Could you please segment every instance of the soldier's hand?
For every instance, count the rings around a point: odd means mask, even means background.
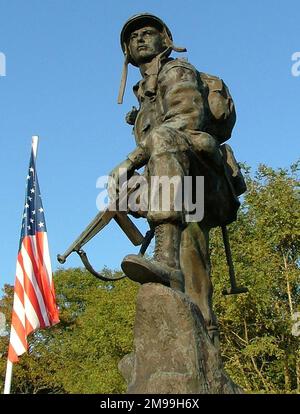
[[[121,188],[124,183],[132,176],[133,170],[133,166],[132,162],[128,159],[127,159],[121,163],[115,168],[113,169],[109,175],[108,188],[108,193],[111,200],[113,200],[117,198],[119,194]]]

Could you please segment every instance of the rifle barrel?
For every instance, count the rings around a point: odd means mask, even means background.
[[[69,247],[64,254],[58,254],[57,259],[61,264],[65,263],[68,256],[74,251],[78,251],[107,224],[113,218],[116,213],[107,209],[105,211],[99,212],[93,220],[79,236]]]

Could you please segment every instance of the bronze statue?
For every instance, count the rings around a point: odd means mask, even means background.
[[[97,277],[101,277],[90,265],[81,247],[114,217],[134,244],[143,244],[139,255],[128,255],[123,260],[121,266],[126,276],[140,283],[154,282],[163,284],[186,293],[199,308],[203,316],[208,333],[216,345],[218,340],[217,321],[212,309],[212,285],[210,277],[209,238],[210,229],[218,226],[222,227],[227,259],[230,271],[231,289],[225,294],[245,292],[246,288],[237,288],[235,281],[226,229],[226,225],[235,220],[239,205],[238,196],[245,191],[245,183],[231,148],[223,142],[229,139],[236,120],[234,104],[228,89],[224,82],[217,77],[200,72],[185,59],[171,58],[171,51],[182,52],[187,49],[174,46],[171,31],[161,19],[151,14],[144,13],[133,16],[125,24],[121,33],[121,45],[125,58],[124,67],[118,102],[122,103],[126,83],[128,63],[139,68],[143,79],[132,88],[139,102],[139,109],[134,108],[126,115],[126,121],[134,127],[136,147],[110,174],[114,184],[109,187],[113,199],[116,193],[121,196],[120,184],[125,175],[128,181],[140,168],[145,167],[143,175],[148,184],[146,199],[154,188],[151,177],[179,177],[180,187],[172,186],[169,210],[153,208],[151,203],[147,202],[147,209],[136,211],[129,208],[128,213],[138,217],[147,217],[151,230],[144,239],[124,212],[111,213],[110,209],[98,215],[82,234],[59,259],[62,264],[72,251],[79,253],[86,267]],[[200,175],[204,177],[204,217],[196,221],[187,220],[189,212],[184,202],[179,209],[174,207],[179,192],[186,190],[185,177],[192,177],[191,199],[197,197],[197,179]],[[155,234],[155,251],[153,260],[146,259],[143,255],[153,234]],[[162,190],[160,186],[156,187],[158,199],[163,198]]]
[[[120,168],[125,169],[129,178],[136,170],[146,165],[144,174],[148,179],[153,176],[166,177],[204,176],[204,218],[199,222],[186,222],[184,211],[152,211],[150,203],[145,215],[155,232],[155,247],[154,260],[148,260],[141,255],[127,255],[122,262],[122,269],[129,278],[142,283],[149,282],[159,282],[185,292],[199,307],[205,320],[208,331],[213,339],[217,333],[217,325],[215,316],[212,310],[212,286],[210,278],[209,241],[209,230],[213,227],[221,225],[225,233],[225,226],[235,220],[239,204],[237,196],[245,191],[245,185],[238,165],[229,146],[223,143],[230,138],[236,118],[234,104],[227,87],[222,80],[214,76],[198,72],[186,59],[174,59],[170,57],[172,51],[182,52],[187,49],[174,46],[171,32],[163,21],[154,15],[143,13],[132,17],[125,24],[121,33],[121,44],[125,59],[123,75],[118,102],[122,102],[126,81],[127,67],[129,63],[139,68],[143,79],[133,89],[139,103],[139,110],[134,109],[127,116],[127,122],[134,125],[136,148],[110,175],[118,182]]]

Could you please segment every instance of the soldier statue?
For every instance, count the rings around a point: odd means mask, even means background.
[[[235,220],[239,205],[238,196],[246,190],[239,167],[229,146],[223,143],[229,139],[236,119],[234,104],[228,89],[224,82],[218,77],[199,72],[187,59],[174,58],[170,57],[172,51],[183,52],[187,49],[174,46],[171,31],[161,19],[151,14],[144,13],[133,16],[125,24],[121,33],[121,45],[125,58],[124,67],[118,102],[122,103],[126,82],[128,63],[139,68],[142,78],[133,88],[139,104],[139,109],[134,108],[126,117],[127,122],[134,126],[136,148],[110,174],[116,184],[117,190],[121,179],[120,171],[125,171],[128,179],[134,175],[140,168],[145,167],[143,175],[149,181],[152,176],[163,177],[204,177],[204,215],[201,221],[187,221],[185,207],[178,211],[171,202],[169,211],[153,210],[149,202],[147,211],[132,214],[146,217],[155,234],[155,246],[153,261],[141,255],[127,255],[122,262],[122,270],[130,278],[141,283],[153,282],[163,284],[186,293],[199,308],[203,316],[207,330],[213,342],[217,343],[218,339],[217,321],[212,308],[212,286],[210,274],[209,243],[209,232],[212,227],[225,226]]]

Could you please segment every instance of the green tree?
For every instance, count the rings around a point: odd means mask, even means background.
[[[227,371],[244,389],[253,392],[300,392],[299,351],[299,338],[292,335],[292,316],[299,308],[300,289],[299,280],[300,217],[299,180],[297,175],[299,164],[295,164],[289,170],[283,169],[276,170],[261,165],[253,178],[246,172],[248,190],[239,213],[238,220],[229,227],[233,257],[239,283],[249,287],[249,294],[227,297],[222,296],[222,290],[227,283],[228,274],[219,229],[215,230],[212,239],[212,258],[213,280],[215,288],[215,306],[219,319],[222,337],[222,350]]]
[[[19,363],[14,366],[13,384],[12,392],[19,393],[120,393],[125,391],[125,383],[118,371],[117,366],[120,359],[132,349],[132,332],[135,309],[135,302],[136,286],[128,280],[122,280],[114,284],[99,281],[87,272],[81,269],[58,270],[54,277],[61,322],[52,328],[38,331],[30,337],[29,353],[21,357]],[[12,300],[12,287],[6,286],[5,290],[6,294],[1,301],[0,309],[7,315],[7,320],[9,325]],[[2,355],[0,362],[1,376],[3,382],[5,372],[8,338],[2,338],[0,342]],[[120,275],[105,268],[102,273],[109,275]]]

